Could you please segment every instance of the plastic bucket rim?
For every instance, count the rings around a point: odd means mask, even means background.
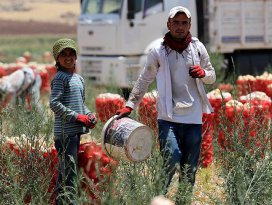
[[[108,129],[110,124],[114,122],[118,116],[119,115],[115,115],[113,116],[107,121],[103,127],[101,134],[102,136],[101,135],[102,139],[102,148],[107,152],[105,153],[109,156],[111,156],[109,152],[107,150],[105,144],[105,135]]]
[[[102,138],[102,147],[105,151],[107,155],[111,157],[117,159],[115,160],[119,160],[120,159],[116,158],[109,153],[105,145],[105,136],[107,132],[107,131],[112,123],[114,123],[114,122],[118,116],[119,115],[115,115],[109,119],[105,124],[102,130],[102,134],[101,132]],[[129,153],[128,147],[129,147],[128,145],[130,141],[130,139],[128,139],[127,141],[126,139],[123,149],[124,149],[125,157],[126,158],[130,161],[136,163],[141,162],[147,159],[151,154],[150,152],[144,159],[135,160],[137,159],[132,158],[132,157]],[[137,121],[135,121],[143,125],[139,126],[137,130],[136,129],[131,132],[131,134],[132,134],[140,129],[144,129],[149,131],[152,140],[152,135],[151,128]],[[134,120],[129,117],[126,117],[132,120]],[[113,146],[115,145],[110,145]],[[153,145],[153,142],[152,143]]]

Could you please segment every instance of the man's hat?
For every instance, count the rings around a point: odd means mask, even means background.
[[[172,18],[175,17],[175,16],[178,12],[185,13],[185,14],[188,18],[192,18],[191,17],[190,11],[186,8],[181,6],[175,6],[177,7],[173,7],[170,11],[168,17],[168,18]]]
[[[60,39],[55,42],[53,46],[53,55],[56,62],[57,60],[57,59],[60,53],[66,48],[70,48],[74,50],[76,54],[76,58],[77,56],[77,46],[75,41],[71,39],[65,38],[61,39]]]

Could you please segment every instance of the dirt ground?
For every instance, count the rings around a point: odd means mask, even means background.
[[[76,24],[80,11],[80,0],[14,0],[6,1],[0,0],[0,35],[7,35],[30,34],[60,34],[64,33],[68,34],[72,34],[76,33]]]
[[[69,34],[75,34],[76,32],[76,25],[71,25],[59,23],[47,22],[37,22],[33,21],[25,22],[18,21],[4,20],[0,20],[0,35],[21,35],[42,34],[64,34],[62,33]]]

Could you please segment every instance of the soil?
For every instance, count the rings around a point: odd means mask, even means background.
[[[5,35],[46,34],[75,34],[77,21],[80,11],[80,0],[12,0],[6,1],[0,0],[0,35]]]
[[[63,23],[46,22],[30,21],[25,21],[5,20],[1,20],[0,18],[0,35],[20,35],[41,34],[76,34],[76,24],[72,25],[67,24]]]

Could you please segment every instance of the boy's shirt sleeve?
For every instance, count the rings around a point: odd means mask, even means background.
[[[64,81],[60,79],[54,79],[51,84],[51,88],[50,105],[51,110],[58,116],[66,121],[70,121],[75,122],[77,118],[78,114],[74,111],[67,107],[62,104],[62,100],[64,92],[64,86],[65,88]]]
[[[84,106],[85,112],[84,112],[87,116],[90,112],[91,114],[91,112],[85,104]]]

